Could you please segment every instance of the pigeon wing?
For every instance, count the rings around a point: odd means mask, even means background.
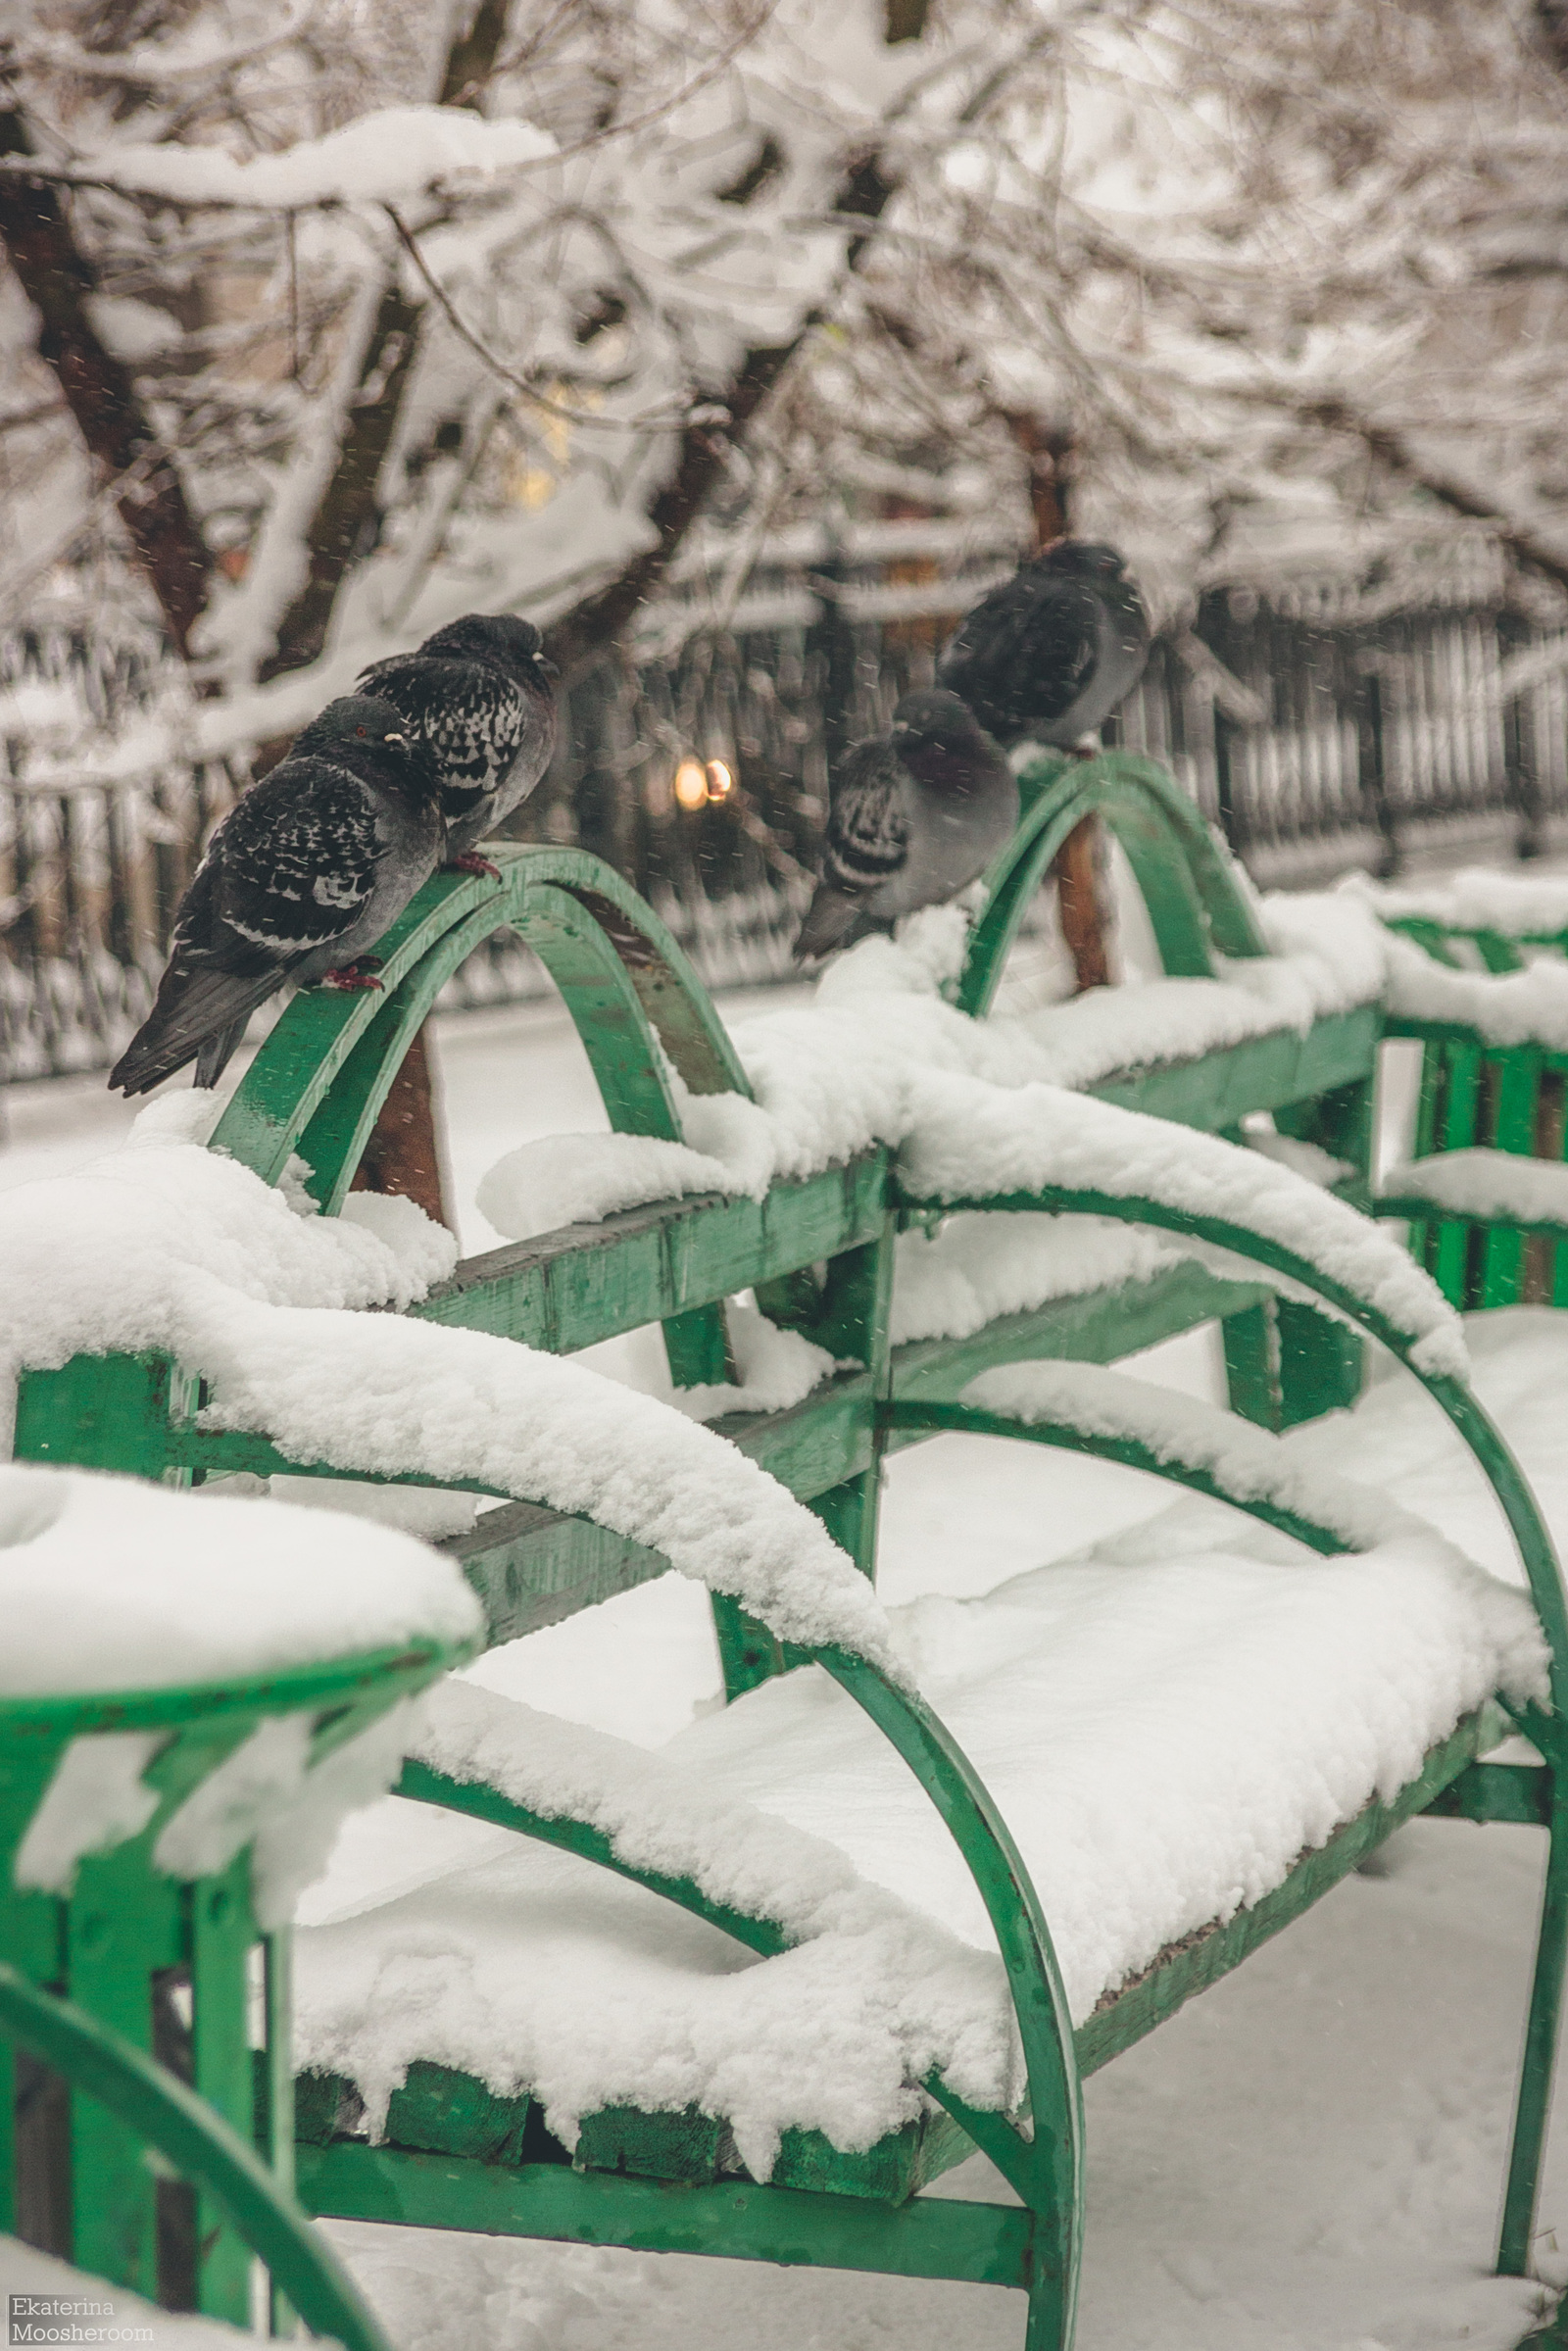
[[[266,960],[279,979],[301,958],[344,936],[357,924],[374,888],[381,850],[374,802],[359,777],[325,759],[310,756],[290,760],[242,797],[223,825],[217,911],[227,961],[241,962],[246,949]]]
[[[241,797],[219,828],[178,910],[170,956],[151,1013],[111,1074],[109,1083],[130,1095],[146,1092],[197,1057],[200,1082],[213,1084],[241,1039],[249,1014],[270,997],[305,955],[344,935],[358,919],[374,882],[377,845],[374,808],[359,780],[322,759],[290,759]]]
[[[908,831],[904,769],[891,743],[880,740],[856,746],[848,755],[833,787],[824,846],[822,877],[798,936],[795,952],[798,959],[820,955],[845,942],[872,895],[902,869],[907,858]]]
[[[356,690],[385,698],[428,741],[442,775],[442,811],[450,825],[474,814],[506,783],[537,724],[525,690],[491,663],[416,653],[374,664],[361,675]]]

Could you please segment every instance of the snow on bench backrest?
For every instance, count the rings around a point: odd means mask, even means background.
[[[516,1495],[583,1516],[665,1555],[676,1568],[734,1597],[785,1641],[842,1646],[893,1671],[884,1619],[869,1587],[808,1510],[730,1445],[667,1407],[575,1364],[486,1334],[350,1309],[408,1304],[451,1269],[456,1245],[408,1201],[355,1194],[337,1218],[320,1217],[298,1185],[273,1190],[246,1168],[180,1138],[180,1125],[214,1113],[210,1098],[181,1096],[139,1118],[129,1144],[75,1176],[21,1187],[0,1199],[0,1292],[9,1301],[6,1371],[57,1367],[77,1353],[163,1349],[209,1384],[208,1425],[263,1432],[294,1459],[363,1476],[412,1475]]]

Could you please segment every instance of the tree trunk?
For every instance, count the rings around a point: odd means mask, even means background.
[[[1054,862],[1062,934],[1073,962],[1077,993],[1109,983],[1109,922],[1101,890],[1101,827],[1099,819],[1088,816],[1065,839]],[[1073,445],[1071,431],[1048,424],[1031,412],[1007,412],[1005,421],[1030,463],[1030,496],[1038,552],[1070,532],[1070,463]]]
[[[376,495],[381,471],[397,427],[416,347],[420,307],[404,296],[394,261],[366,346],[357,388],[346,413],[337,463],[307,531],[307,578],[278,624],[275,647],[257,672],[260,682],[310,664],[321,655],[339,592],[352,564],[364,552],[377,521]]]
[[[613,643],[661,579],[726,470],[731,450],[781,378],[820,317],[812,312],[787,344],[748,350],[716,405],[724,410],[724,420],[686,426],[671,474],[654,500],[648,514],[656,533],[656,541],[610,583],[557,622],[548,632],[547,650],[565,675]],[[868,229],[850,238],[845,265],[853,269],[868,240],[869,229],[895,192],[897,183],[884,173],[879,156],[874,153],[855,160],[833,201],[834,213],[865,220]]]
[[[409,1198],[438,1224],[452,1224],[446,1205],[440,1125],[437,1116],[436,1090],[425,1027],[416,1034],[392,1084],[352,1183],[353,1190]]]
[[[395,437],[416,356],[422,304],[407,299],[401,290],[400,260],[394,256],[360,366],[357,388],[347,411],[337,462],[306,532],[307,571],[305,582],[278,623],[274,649],[258,670],[260,682],[310,664],[322,653],[339,593],[352,566],[372,538],[378,523],[377,492],[382,469]],[[507,25],[508,0],[481,0],[471,22],[452,36],[438,103],[476,110],[478,97],[495,65]]]
[[[189,656],[189,632],[208,602],[212,562],[172,458],[161,446],[127,367],[106,347],[93,327],[87,306],[98,287],[92,266],[75,242],[60,190],[46,182],[8,177],[0,182],[0,233],[17,278],[39,317],[38,356],[53,369],[84,443],[108,482],[126,479],[115,502],[137,562],[156,597],[180,657]],[[24,118],[16,111],[0,114],[0,155],[29,155],[33,150]]]

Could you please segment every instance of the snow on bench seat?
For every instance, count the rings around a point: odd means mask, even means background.
[[[1380,1200],[1422,1200],[1453,1213],[1525,1225],[1568,1225],[1568,1165],[1488,1148],[1476,1147],[1441,1152],[1390,1168],[1379,1186]]]
[[[564,1852],[516,1843],[298,1938],[297,2054],[306,2067],[354,2079],[376,2126],[407,2066],[421,2058],[480,2077],[500,2095],[532,2088],[568,2144],[585,2115],[618,2104],[726,2116],[747,2168],[766,2178],[783,2129],[818,2129],[847,2153],[865,2149],[919,2110],[915,2082],[935,2062],[973,2105],[1004,2109],[1015,2101],[1017,2058],[986,1915],[956,1845],[891,1747],[833,1681],[814,1666],[768,1683],[650,1756],[486,1696],[484,1718],[436,1735],[426,1759],[465,1777],[479,1772],[541,1810],[600,1820],[618,1804],[627,1856],[667,1872],[700,1868],[716,1898],[749,1899],[804,1941],[765,1959],[653,1893]],[[1076,2021],[1173,1941],[1277,1887],[1302,1850],[1416,1776],[1426,1752],[1498,1687],[1518,1696],[1542,1689],[1543,1647],[1530,1607],[1424,1531],[1396,1533],[1364,1556],[1323,1560],[1249,1524],[1208,1504],[1205,1541],[1146,1557],[1066,1561],[1026,1574],[977,1602],[927,1596],[893,1614],[899,1649],[1001,1805],[1043,1897]]]

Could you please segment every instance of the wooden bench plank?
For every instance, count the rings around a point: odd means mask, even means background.
[[[1276,1109],[1372,1075],[1382,1027],[1382,1009],[1374,1004],[1323,1018],[1305,1033],[1284,1029],[1214,1051],[1195,1060],[1159,1064],[1111,1076],[1085,1090],[1102,1101],[1212,1132],[1233,1126],[1248,1112]]]
[[[420,1319],[491,1332],[557,1353],[570,1353],[605,1339],[716,1300],[879,1238],[886,1215],[887,1153],[878,1150],[806,1180],[776,1184],[761,1202],[719,1194],[660,1202],[469,1257],[409,1313]]]
[[[1211,1985],[1326,1893],[1404,1822],[1429,1808],[1444,1789],[1473,1763],[1482,1735],[1494,1739],[1494,1727],[1480,1713],[1465,1718],[1448,1738],[1429,1753],[1421,1774],[1386,1805],[1375,1800],[1319,1847],[1303,1855],[1283,1885],[1225,1923],[1202,1930],[1111,1997],[1078,2028],[1074,2035],[1080,2073],[1085,2078],[1161,2024],[1191,1997]]]

